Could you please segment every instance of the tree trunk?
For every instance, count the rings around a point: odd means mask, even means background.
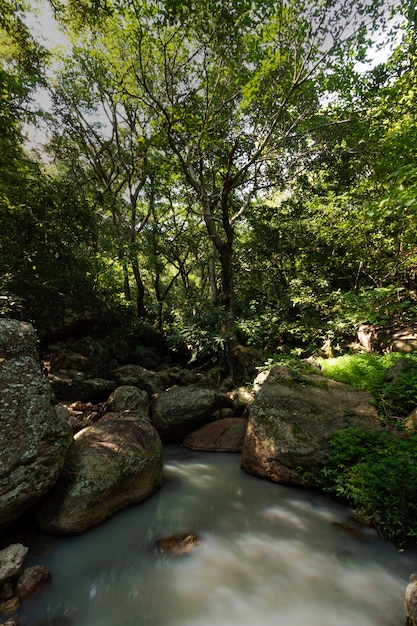
[[[232,242],[224,243],[219,248],[221,268],[221,279],[219,304],[222,308],[221,325],[221,329],[225,342],[225,375],[232,378],[233,382],[238,383],[242,382],[239,345],[235,320],[234,299],[233,255]]]
[[[124,294],[127,301],[130,302],[132,301],[132,297],[131,292],[129,280],[128,268],[125,262],[123,262],[123,267],[124,287]]]
[[[218,296],[219,296],[218,292],[216,276],[215,265],[215,250],[214,248],[209,258],[209,278],[211,297],[211,302],[215,305],[218,301]]]
[[[142,279],[140,274],[140,270],[138,264],[136,256],[131,262],[133,272],[135,280],[137,291],[137,314],[139,318],[143,318],[146,316],[146,312],[144,302],[145,294],[145,290]]]

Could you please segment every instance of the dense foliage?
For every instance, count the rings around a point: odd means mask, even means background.
[[[414,14],[397,3],[358,1],[354,4],[293,0],[276,3],[269,0],[214,2],[158,1],[49,2],[68,44],[47,53],[24,22],[25,7],[15,0],[0,0],[1,93],[0,220],[2,313],[28,318],[44,329],[50,312],[55,319],[73,306],[80,315],[89,308],[99,320],[113,312],[152,326],[189,351],[189,357],[212,364],[222,359],[225,374],[238,342],[274,353],[277,349],[310,353],[326,341],[336,346],[346,337],[352,338],[357,324],[366,320],[383,324],[412,320],[416,310],[415,258],[416,206],[416,59]],[[394,45],[387,61],[366,71],[358,65],[370,57],[371,42],[377,38]],[[43,147],[37,151],[27,140],[37,125],[49,131]],[[46,89],[52,105],[44,111],[34,96]]]
[[[324,373],[335,380],[350,384],[358,389],[369,391],[375,396],[381,423],[381,430],[377,432],[352,428],[337,431],[330,440],[330,453],[327,465],[316,472],[315,479],[320,487],[330,494],[344,499],[354,506],[357,518],[375,527],[380,534],[401,545],[417,538],[417,437],[413,428],[407,432],[405,419],[416,406],[417,388],[417,357],[413,354],[388,353],[384,354],[364,354],[346,355],[320,361]]]
[[[401,438],[389,431],[377,432],[350,428],[336,432],[332,439],[329,461],[325,468],[317,472],[315,477],[319,485],[327,492],[348,501],[355,507],[356,515],[360,520],[373,526],[384,536],[401,545],[408,540],[416,540],[417,533],[417,437]]]

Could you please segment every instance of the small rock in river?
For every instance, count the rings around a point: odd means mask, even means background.
[[[155,542],[155,551],[163,555],[176,557],[183,556],[192,552],[200,545],[200,541],[195,533],[189,532],[191,533],[184,533],[173,535]]]
[[[51,578],[49,571],[42,564],[24,569],[19,576],[16,587],[16,595],[20,598],[35,594],[43,589]]]
[[[367,541],[368,539],[366,535],[359,529],[352,526],[351,525],[338,522],[332,522],[332,525],[337,528],[354,538],[363,541]]]

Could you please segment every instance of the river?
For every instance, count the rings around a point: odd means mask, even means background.
[[[351,510],[342,504],[331,502],[317,492],[278,485],[247,475],[239,467],[239,454],[194,453],[176,446],[164,446],[164,487],[149,500],[118,514],[98,527],[78,536],[48,538],[48,551],[30,562],[46,564],[54,579],[47,590],[24,606],[24,624],[30,626],[267,626],[405,626],[404,596],[409,574],[417,570],[416,551],[400,551],[392,544],[377,537],[372,529],[361,527],[353,521]],[[181,558],[169,558],[154,552],[155,540],[183,532],[196,532],[200,542],[196,550]]]

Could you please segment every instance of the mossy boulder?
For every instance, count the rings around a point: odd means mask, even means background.
[[[118,511],[149,498],[162,484],[162,447],[160,438],[148,419],[128,418],[99,422],[80,431],[74,436],[74,443],[69,452],[62,472],[55,486],[37,507],[37,520],[43,531],[61,534],[79,533],[103,521]]]
[[[227,395],[214,390],[191,386],[189,387],[173,387],[157,395],[154,400],[151,409],[151,421],[165,443],[181,443],[187,435],[205,424],[215,420],[215,412],[223,408],[233,407],[233,402]]]
[[[133,416],[143,418],[149,418],[149,401],[147,393],[143,390],[141,390],[134,386],[125,385],[115,389],[107,400],[106,407],[109,412],[114,412],[119,414],[122,416]]]
[[[351,426],[373,428],[378,429],[378,416],[372,395],[367,392],[355,390],[348,385],[330,380],[310,368],[294,369],[284,366],[276,366],[265,376],[254,401],[247,409],[248,425],[242,453],[241,466],[247,472],[279,483],[293,485],[313,485],[312,481],[306,479],[310,472],[326,463],[329,451],[329,440],[334,431]]]
[[[0,526],[2,530],[46,493],[54,484],[64,463],[66,453],[72,442],[72,434],[69,424],[54,408],[55,399],[50,386],[41,372],[37,350],[37,337],[31,324],[9,319],[0,319]]]

